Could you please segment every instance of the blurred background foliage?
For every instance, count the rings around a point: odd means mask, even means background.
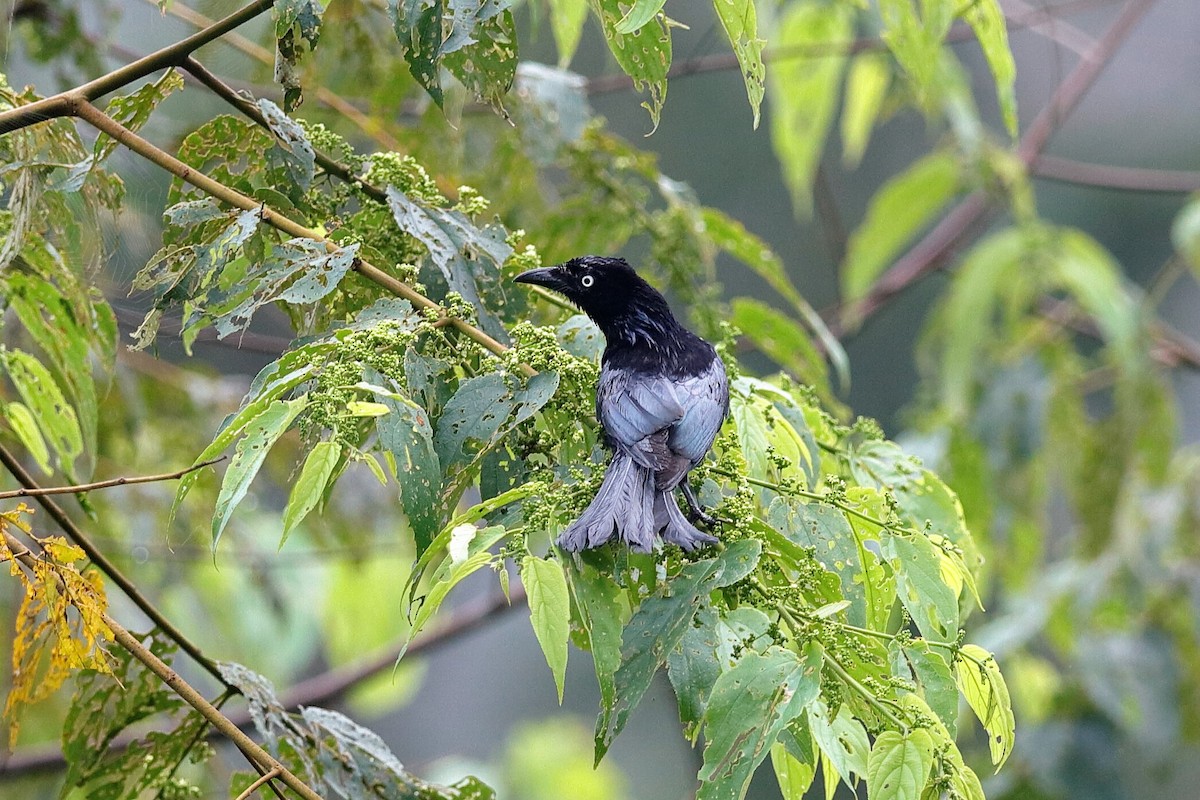
[[[235,89],[298,106],[308,137],[322,143],[322,125],[360,147],[412,154],[450,201],[469,209],[474,186],[510,231],[525,229],[547,264],[583,252],[618,252],[641,264],[704,333],[720,337],[726,319],[740,329],[739,352],[756,372],[790,374],[838,412],[870,415],[957,491],[984,562],[978,584],[986,611],[967,621],[968,637],[998,654],[1012,692],[1019,734],[1008,766],[984,784],[989,798],[1134,798],[1188,795],[1200,775],[1200,596],[1196,307],[1200,254],[1200,155],[1193,142],[1200,115],[1200,19],[1191,0],[1068,0],[988,3],[758,2],[750,29],[744,3],[670,4],[635,34],[619,33],[625,12],[660,4],[524,2],[487,30],[498,74],[516,69],[508,95],[448,56],[422,54],[420,36],[400,48],[385,2],[338,0],[325,11],[320,46],[296,59],[278,58],[268,20],[246,25],[202,50],[205,65]],[[149,484],[88,497],[95,539],[207,650],[227,654],[284,686],[381,652],[408,632],[396,608],[415,551],[396,531],[395,498],[365,470],[353,470],[276,552],[296,458],[269,459],[212,554],[207,534],[220,487],[202,479],[168,528],[173,485]],[[495,616],[481,629],[354,687],[344,702],[420,774],[453,780],[470,770],[508,797],[684,797],[699,759],[681,736],[666,680],[657,685],[596,773],[585,725],[598,699],[587,670],[568,669],[566,701],[579,726],[558,713],[536,643],[521,615]],[[97,396],[97,429],[31,450],[36,461],[70,479],[173,471],[202,451],[257,371],[286,348],[293,330],[320,326],[265,306],[252,325],[221,341],[194,324],[194,359],[183,361],[179,318],[165,320],[150,355],[130,351],[63,354],[63,375],[90,358],[119,365]],[[169,43],[234,10],[235,4],[125,1],[9,0],[3,66],[12,87],[67,88]],[[126,342],[156,298],[130,289],[162,241],[162,208],[184,198],[160,171],[118,148],[107,167],[124,181],[77,207],[79,231],[45,255],[92,266],[115,319],[96,312],[95,327],[118,324]],[[18,796],[52,795],[59,779],[35,771],[54,749],[69,699],[61,692],[26,712],[14,775],[0,774],[0,786]],[[191,84],[161,99],[143,134],[171,148],[227,107]],[[325,209],[265,193],[253,195],[320,225]],[[361,244],[388,265],[409,260],[381,237]],[[85,216],[108,193],[125,192],[120,215]],[[489,598],[490,577],[466,582],[462,607]],[[238,770],[236,752],[217,751],[217,769]],[[770,779],[752,785],[751,797],[778,793]],[[987,742],[980,738],[970,762],[986,763]],[[138,617],[114,592],[117,617]],[[9,617],[20,597],[5,589]]]

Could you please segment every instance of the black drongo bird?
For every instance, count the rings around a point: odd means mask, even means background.
[[[596,413],[613,454],[600,489],[589,507],[558,539],[559,547],[574,552],[599,546],[616,536],[637,552],[651,551],[656,533],[665,541],[689,551],[718,541],[697,528],[681,512],[673,492],[680,487],[695,517],[708,521],[686,480],[687,473],[706,456],[729,410],[728,381],[723,363],[711,345],[678,323],[663,296],[640,277],[624,259],[594,256],[577,257],[557,266],[531,270],[516,276],[515,281],[540,285],[564,296],[594,320],[606,339],[597,391]]]

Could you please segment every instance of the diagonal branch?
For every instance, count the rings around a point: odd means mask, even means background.
[[[879,278],[864,298],[852,308],[844,309],[832,326],[839,335],[846,333],[846,320],[863,320],[875,313],[905,289],[939,267],[953,255],[954,249],[995,209],[981,190],[969,195],[954,208],[927,234]],[[1048,103],[1029,126],[1017,147],[1017,154],[1028,168],[1038,158],[1049,140],[1095,82],[1103,68],[1155,0],[1129,0],[1106,32],[1059,85]]]
[[[182,64],[195,50],[258,16],[272,7],[276,0],[255,0],[248,5],[206,28],[188,37],[94,80],[64,92],[0,113],[0,135],[49,119],[73,115],[79,107],[161,69]]]
[[[260,202],[207,176],[154,145],[119,123],[90,103],[84,101],[75,110],[75,115],[161,168],[217,199],[244,210],[257,210],[264,222],[291,236],[310,239],[323,244],[329,253],[338,252],[339,246],[319,232],[300,224]],[[465,335],[497,356],[507,352],[508,347],[465,320],[451,316],[437,303],[391,275],[362,259],[355,259],[354,269],[362,276],[410,302],[419,309],[431,310]],[[523,373],[530,377],[537,373],[532,368],[522,364]]]
[[[38,497],[55,494],[73,494],[113,487],[178,479],[189,473],[222,461],[226,457],[222,456],[174,472],[154,475],[116,478],[84,484],[66,486],[39,488],[23,488],[15,490],[0,492],[0,500],[23,497]]]

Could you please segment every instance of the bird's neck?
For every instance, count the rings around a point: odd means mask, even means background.
[[[701,371],[711,362],[713,350],[710,346],[679,323],[663,303],[663,308],[645,309],[635,306],[626,313],[598,323],[606,339],[606,348],[603,359],[606,364],[666,375],[691,374]]]

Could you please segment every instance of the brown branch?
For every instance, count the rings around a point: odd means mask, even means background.
[[[76,524],[52,498],[43,495],[35,497],[37,501],[75,544],[79,546],[90,560],[167,636],[177,643],[179,647],[214,677],[224,682],[214,662],[203,654],[201,650],[163,615],[117,567],[97,548]],[[41,488],[16,457],[0,444],[0,461],[21,485],[27,489],[36,491]]]
[[[0,500],[22,497],[37,497],[56,494],[72,494],[120,486],[178,479],[189,473],[224,460],[225,455],[175,472],[147,476],[121,477],[96,482],[68,486],[37,488],[23,488],[15,490],[0,492]]]
[[[398,642],[379,654],[345,666],[334,668],[296,684],[281,694],[280,701],[284,708],[293,710],[301,706],[325,705],[335,701],[362,682],[392,667],[403,648],[403,642]],[[511,603],[503,597],[481,598],[460,607],[434,629],[418,637],[405,652],[405,658],[432,653],[508,611],[520,608],[525,599],[524,589],[517,585],[511,592]],[[0,775],[16,776],[57,771],[66,767],[65,757],[58,745],[21,748],[0,765]],[[124,735],[115,738],[109,745],[110,752],[120,752],[139,737]],[[230,712],[227,717],[240,728],[252,724],[248,710]],[[218,735],[210,730],[209,736]]]
[[[152,144],[107,115],[90,103],[83,102],[74,110],[77,116],[149,161],[213,197],[243,210],[257,210],[264,222],[289,235],[311,239],[323,244],[328,252],[338,252],[339,246],[316,231],[300,224],[260,202],[216,181]],[[462,319],[449,316],[439,304],[363,259],[355,259],[354,269],[362,276],[410,302],[419,309],[433,310],[438,316],[450,317],[453,327],[494,354],[501,355],[509,349],[479,328]],[[526,365],[521,365],[522,372],[528,376],[536,375],[536,371]]]
[[[1173,193],[1188,193],[1200,190],[1200,172],[1140,168],[1092,164],[1049,155],[1039,155],[1032,161],[1031,170],[1038,177],[1069,183],[1126,191]]]
[[[969,195],[954,208],[924,237],[880,277],[862,300],[839,316],[832,326],[839,334],[844,333],[850,321],[860,322],[876,312],[903,290],[936,269],[952,255],[954,248],[993,210],[982,190]],[[1018,155],[1028,167],[1038,158],[1050,138],[1091,87],[1115,52],[1155,0],[1128,0],[1110,27],[1089,52],[1058,86],[1050,100],[1026,130],[1017,148]]]
[[[247,800],[262,786],[280,775],[279,767],[275,767],[269,771],[264,773],[235,798],[235,800]]]
[[[74,115],[79,107],[163,68],[181,65],[192,52],[261,14],[273,6],[275,0],[255,0],[250,4],[195,34],[85,84],[49,97],[0,113],[0,135],[53,118]]]

